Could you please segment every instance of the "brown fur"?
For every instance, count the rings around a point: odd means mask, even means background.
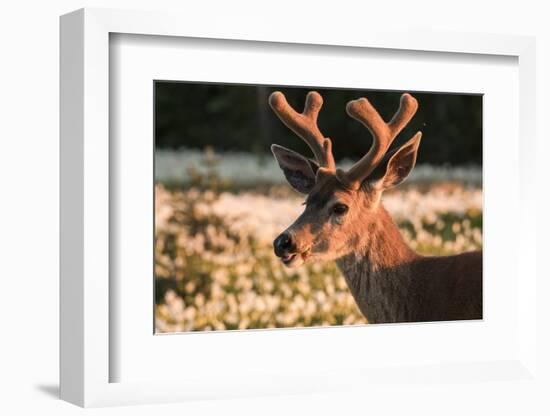
[[[379,201],[380,197],[377,192],[364,190],[353,192],[338,188],[338,184],[328,176],[309,194],[305,211],[288,230],[299,244],[298,252],[310,247],[309,258],[320,260],[334,259],[345,278],[348,286],[360,310],[370,323],[407,322],[482,319],[482,252],[471,252],[454,256],[426,257],[415,252],[407,245],[395,223]],[[325,218],[328,203],[335,200],[344,201],[352,207],[344,223],[336,226]]]
[[[456,256],[436,257],[425,257],[414,252],[405,243],[399,231],[385,210],[381,207],[380,220],[367,232],[368,236],[361,247],[355,247],[355,252],[342,257],[336,261],[361,311],[370,323],[407,322],[482,319],[482,278],[481,270],[482,256],[481,252],[464,253]]]

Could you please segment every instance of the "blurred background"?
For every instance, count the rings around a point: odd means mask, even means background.
[[[297,269],[285,269],[273,254],[271,241],[302,212],[303,196],[290,189],[270,152],[270,144],[277,143],[311,157],[310,149],[286,128],[272,112],[267,102],[270,92],[281,90],[295,109],[302,110],[307,92],[314,89],[324,97],[324,105],[319,116],[319,129],[333,140],[333,151],[339,166],[348,166],[366,153],[371,143],[370,133],[360,124],[345,114],[347,101],[366,96],[387,121],[398,108],[401,91],[385,91],[209,84],[156,81],[155,86],[155,327],[157,333],[166,332],[311,326],[367,323],[356,307],[343,279],[333,262],[307,265]],[[405,183],[385,194],[383,201],[411,246],[423,254],[441,255],[482,248],[482,97],[478,95],[409,92],[419,100],[419,111],[393,145],[398,147],[420,129],[423,135],[416,167]]]

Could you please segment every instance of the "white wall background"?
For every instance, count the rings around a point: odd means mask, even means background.
[[[176,10],[188,13],[233,15],[244,14],[260,19],[275,19],[281,22],[281,31],[288,24],[308,25],[317,24],[333,27],[339,24],[369,25],[387,20],[405,26],[446,30],[537,35],[539,178],[539,221],[544,230],[539,233],[539,260],[545,257],[543,246],[548,230],[547,160],[549,138],[544,129],[550,106],[546,98],[550,92],[550,27],[544,1],[482,2],[478,0],[442,1],[403,0],[355,2],[340,0],[325,8],[318,2],[294,1],[254,2],[237,1],[215,2],[203,0],[191,6],[182,1],[152,0],[71,1],[65,0],[37,1],[21,0],[3,3],[0,12],[1,49],[0,78],[0,190],[0,300],[2,331],[0,346],[0,414],[79,414],[82,410],[57,400],[58,366],[58,79],[59,60],[58,16],[81,7],[110,7],[139,9]],[[344,394],[226,401],[94,410],[100,414],[212,414],[216,413],[243,414],[333,414],[361,410],[375,414],[434,414],[459,415],[488,413],[495,414],[548,414],[550,405],[535,398],[544,397],[542,391],[533,391],[528,387],[499,383],[486,391],[467,385],[434,386],[430,390],[420,387],[396,398],[389,389],[387,395],[354,397]],[[549,283],[543,280],[538,288],[539,293],[549,293]],[[540,332],[549,351],[549,334]],[[545,275],[550,278],[549,267],[541,263]],[[540,312],[549,312],[545,302],[541,302]],[[548,370],[548,360],[542,353],[540,359]],[[547,317],[539,326],[548,328]]]

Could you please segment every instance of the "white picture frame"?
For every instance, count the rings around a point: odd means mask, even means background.
[[[307,30],[291,27],[282,32],[277,24],[241,25],[237,34],[232,24],[222,19],[211,25],[196,17],[161,13],[120,11],[101,9],[83,9],[61,17],[61,337],[60,341],[61,379],[60,398],[82,406],[100,406],[278,394],[290,394],[370,388],[399,381],[479,383],[484,380],[536,381],[536,273],[534,256],[536,220],[531,178],[535,168],[534,142],[535,138],[535,44],[533,38],[501,35],[407,31],[347,28],[336,32],[314,27]],[[109,279],[113,266],[110,256],[110,228],[115,220],[110,211],[110,174],[116,170],[109,152],[110,128],[110,88],[109,55],[111,34],[141,35],[180,38],[223,39],[227,41],[277,43],[283,51],[286,45],[329,45],[333,48],[347,48],[419,51],[447,54],[467,54],[474,61],[477,55],[506,56],[515,58],[519,69],[518,158],[518,238],[509,244],[516,244],[517,262],[511,269],[517,275],[521,269],[514,316],[517,321],[516,346],[497,360],[488,360],[454,363],[442,358],[439,364],[417,361],[412,372],[410,367],[351,368],[347,366],[293,373],[287,370],[252,379],[222,372],[216,377],[216,369],[182,380],[113,381],[112,364],[121,358],[112,347],[111,318],[116,308]],[[303,332],[302,338],[314,336],[314,332]],[[331,336],[342,337],[344,332],[332,332]]]

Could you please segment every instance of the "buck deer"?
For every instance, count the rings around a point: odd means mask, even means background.
[[[394,139],[413,117],[418,107],[417,100],[409,94],[402,94],[399,109],[387,124],[366,98],[350,101],[346,107],[348,115],[363,124],[371,133],[373,140],[370,150],[347,171],[335,167],[331,140],[322,134],[317,125],[317,119],[324,100],[318,93],[312,91],[307,95],[304,112],[298,113],[290,106],[281,92],[273,92],[269,98],[269,104],[281,121],[310,147],[316,160],[311,160],[289,149],[273,144],[271,149],[287,180],[294,189],[306,195],[305,209],[295,222],[274,240],[274,252],[287,267],[295,267],[309,261],[335,260],[360,310],[370,323],[407,322],[482,319],[482,252],[470,252],[452,256],[430,257],[418,254],[407,245],[400,232],[381,202],[383,190],[396,186],[406,178],[415,165],[421,137],[420,132],[396,150],[387,152]]]

